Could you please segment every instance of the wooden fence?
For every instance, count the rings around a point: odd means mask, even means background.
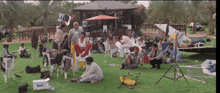
[[[169,25],[171,26],[177,30],[181,32],[185,32],[185,37],[186,35],[186,30],[187,26],[185,25],[179,25],[171,24],[173,25]]]
[[[134,32],[134,30],[122,29],[115,29],[117,30],[112,30],[114,36],[125,35],[129,36],[133,34]],[[90,37],[104,37],[107,36],[103,33],[105,32],[99,31],[90,31],[92,32],[88,32],[87,36]],[[108,36],[108,33],[107,34]]]
[[[36,31],[36,33],[38,36],[39,40],[41,40],[44,36],[45,35],[44,32],[44,28],[38,28],[40,29],[35,29],[24,31],[17,32],[17,33],[19,37],[19,41],[31,39],[33,31]],[[54,37],[56,30],[56,28],[55,27],[48,27],[47,30],[47,34],[49,40],[53,35]]]

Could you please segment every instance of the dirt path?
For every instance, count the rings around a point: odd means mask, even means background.
[[[30,39],[19,41],[19,38],[15,38],[17,39],[13,39],[12,42],[8,42],[6,41],[0,42],[0,45],[7,44],[11,44],[24,43],[31,43],[31,39]],[[52,39],[55,37],[53,36],[51,37],[49,38]],[[38,42],[41,42],[41,40],[38,40]],[[38,39],[39,39],[39,38],[38,37]]]

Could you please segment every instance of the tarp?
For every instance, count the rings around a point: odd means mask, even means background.
[[[188,42],[194,44],[199,42],[204,43],[206,43],[204,39],[200,38],[195,38],[197,39],[194,39],[190,42]]]
[[[203,69],[204,74],[206,74],[210,76],[216,76],[216,60],[212,60],[208,59],[204,61],[201,65],[201,66]]]
[[[90,17],[92,18],[85,19],[85,21],[96,20],[107,20],[116,19],[120,19],[118,17],[114,17],[105,15],[98,15],[100,16]]]
[[[183,33],[182,33],[175,29],[171,26],[169,26],[169,30],[168,35],[170,35],[170,36],[175,33],[181,34],[185,34]],[[162,30],[162,31],[166,32],[166,30],[167,24],[155,24],[155,26],[156,26]],[[190,40],[191,42],[191,39],[187,38],[189,37],[183,36],[182,39],[182,41]]]

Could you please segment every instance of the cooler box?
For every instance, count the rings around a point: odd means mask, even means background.
[[[49,89],[50,87],[48,82],[50,79],[48,77],[47,79],[35,80],[33,80],[33,90],[38,90]]]
[[[143,56],[143,63],[150,63],[149,60],[148,56]]]

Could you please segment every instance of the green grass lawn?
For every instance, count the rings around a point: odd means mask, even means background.
[[[103,81],[94,84],[88,83],[74,83],[70,82],[71,77],[73,79],[72,70],[68,72],[67,80],[64,79],[64,75],[60,75],[57,79],[56,72],[56,68],[55,70],[51,80],[50,79],[49,85],[55,87],[56,91],[44,90],[33,91],[33,80],[37,80],[41,79],[40,77],[40,73],[34,74],[27,74],[24,68],[28,65],[33,66],[41,65],[41,70],[44,69],[42,62],[43,58],[36,57],[31,63],[31,58],[26,59],[18,57],[16,60],[14,70],[15,74],[21,75],[23,77],[13,79],[11,74],[11,78],[8,78],[7,83],[4,82],[3,72],[0,72],[0,93],[18,93],[18,88],[21,83],[28,83],[28,89],[27,93],[53,93],[51,92],[60,93],[141,93],[139,92],[148,93],[204,93],[212,93],[216,92],[216,78],[206,78],[203,80],[207,81],[207,84],[203,83],[187,78],[189,85],[185,82],[183,77],[179,79],[177,83],[174,83],[174,81],[166,78],[164,78],[158,83],[155,88],[154,85],[160,78],[169,68],[173,64],[162,64],[160,70],[153,69],[149,69],[152,66],[149,64],[144,64],[148,69],[144,69],[139,68],[131,70],[127,69],[120,70],[119,68],[121,64],[124,59],[113,58],[107,57],[103,54],[96,54],[92,53],[91,55],[96,63],[99,64],[103,71],[104,76]],[[140,72],[140,76],[139,80],[140,82],[133,90],[129,89],[124,85],[119,90],[120,82],[119,77],[127,74],[129,72],[136,74]],[[200,55],[200,54],[185,52],[186,53],[180,52],[183,54],[183,58],[188,60],[188,63],[179,63],[178,66],[183,66],[191,64],[199,65],[207,59],[214,58],[215,60],[215,56]],[[13,51],[18,50],[20,44],[11,44],[9,47],[10,52]],[[80,77],[82,73],[86,70],[80,67],[80,68],[75,74],[75,78]],[[32,49],[30,52],[33,56],[35,51],[31,47],[30,43],[25,44],[26,49]],[[173,77],[174,68],[173,68],[165,75],[169,77]],[[183,74],[187,74],[187,68],[182,68]],[[52,47],[52,43],[47,43],[48,47]],[[36,49],[36,56],[40,55],[39,54]],[[115,64],[115,66],[109,66],[109,64]],[[0,47],[2,53],[2,44]],[[195,62],[195,60],[199,60],[199,62]],[[23,73],[19,73],[20,71],[24,71]],[[105,64],[104,61],[109,61]],[[200,70],[199,73],[203,73]],[[135,77],[130,77],[133,79]]]

